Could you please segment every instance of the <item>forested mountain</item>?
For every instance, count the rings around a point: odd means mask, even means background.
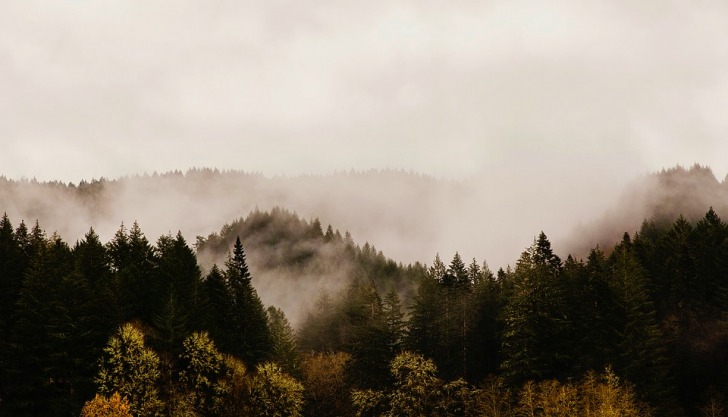
[[[652,212],[635,226],[604,244],[562,256],[544,232],[538,233],[513,266],[491,269],[484,260],[464,259],[459,252],[435,257],[429,265],[393,262],[370,243],[358,244],[347,230],[276,207],[269,211],[256,209],[213,232],[188,240],[182,232],[165,234],[151,242],[138,223],[123,224],[106,240],[91,227],[72,245],[59,233],[46,233],[40,221],[30,225],[5,214],[0,222],[0,416],[73,415],[93,416],[112,406],[120,416],[201,415],[220,416],[259,415],[385,415],[482,416],[560,415],[725,416],[728,380],[728,227],[719,212],[708,204],[699,215],[699,204],[723,200],[724,188],[706,168],[689,169],[674,169],[649,177],[660,186],[635,209]],[[35,187],[73,194],[90,208],[95,199],[122,183],[97,182],[78,186],[28,183]],[[21,187],[21,183],[8,181],[4,186]]]
[[[594,216],[591,220],[582,222],[579,226],[571,225],[576,229],[571,237],[563,242],[567,253],[587,253],[592,246],[611,247],[625,231],[636,231],[646,218],[659,223],[671,222],[680,215],[691,221],[698,221],[705,213],[706,207],[712,207],[717,214],[724,218],[728,218],[728,177],[722,181],[718,180],[710,168],[696,164],[688,169],[678,166],[646,175],[634,181],[623,191],[622,195],[614,205],[604,208],[604,212]]]
[[[0,178],[0,203],[11,218],[33,222],[38,219],[48,231],[56,231],[70,241],[81,239],[91,224],[102,239],[110,239],[121,223],[131,224],[136,220],[152,237],[178,230],[188,237],[205,236],[222,225],[256,210],[271,211],[277,206],[293,211],[305,220],[320,218],[324,227],[329,224],[352,234],[359,243],[369,241],[397,262],[410,263],[430,259],[434,253],[458,251],[466,257],[487,258],[493,265],[504,266],[517,260],[517,253],[537,229],[553,230],[551,237],[563,256],[569,253],[586,255],[596,244],[606,248],[618,241],[624,231],[636,231],[644,219],[667,217],[667,222],[681,214],[694,221],[710,206],[722,217],[728,217],[728,182],[717,180],[709,168],[695,166],[689,169],[678,167],[638,178],[623,191],[618,183],[608,190],[584,187],[566,190],[560,183],[515,190],[502,186],[497,173],[460,180],[446,180],[400,171],[374,171],[339,173],[319,176],[269,177],[256,173],[202,169],[68,183]]]
[[[324,291],[335,295],[354,280],[373,283],[381,292],[396,291],[402,298],[411,299],[426,269],[419,263],[405,266],[386,257],[370,243],[356,244],[349,231],[342,232],[330,225],[323,226],[318,219],[308,221],[282,208],[275,208],[269,212],[255,210],[248,215],[222,227],[220,232],[198,237],[195,245],[200,262],[205,270],[214,264],[222,264],[237,236],[244,241],[249,254],[248,261],[252,269],[256,271],[254,283],[265,302],[282,307],[295,327],[307,312],[314,300]]]
[[[338,173],[324,176],[272,177],[240,171],[221,171],[209,169],[191,169],[184,173],[178,171],[113,179],[101,179],[71,183],[0,179],[0,204],[12,219],[38,220],[50,231],[55,231],[70,240],[80,239],[92,224],[101,237],[110,238],[122,222],[130,224],[136,220],[153,237],[180,229],[186,236],[205,236],[222,225],[258,209],[266,211],[279,207],[294,211],[304,219],[319,218],[351,233],[359,239],[390,248],[387,255],[402,262],[414,262],[437,251],[435,242],[439,232],[443,206],[463,198],[465,194],[456,182],[400,171],[377,171]]]

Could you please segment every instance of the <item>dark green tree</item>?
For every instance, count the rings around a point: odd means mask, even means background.
[[[514,275],[513,291],[503,311],[502,319],[504,324],[502,339],[503,357],[502,368],[504,376],[510,383],[518,385],[528,380],[537,380],[562,376],[569,367],[569,358],[564,354],[568,351],[564,348],[570,341],[565,301],[560,278],[562,266],[560,260],[551,250],[549,241],[542,232],[537,241],[520,256]]]
[[[272,348],[272,341],[266,311],[256,291],[252,285],[252,277],[249,270],[241,241],[237,238],[230,256],[226,264],[225,278],[228,283],[231,303],[230,308],[230,326],[226,342],[224,346],[226,350],[239,357],[249,366],[255,366],[268,358]]]
[[[619,344],[619,361],[618,372],[628,380],[636,384],[638,390],[654,403],[669,403],[672,394],[669,364],[666,359],[665,341],[656,316],[656,311],[648,291],[646,278],[642,267],[633,252],[633,246],[629,235],[625,233],[623,240],[615,249],[611,257],[611,281],[618,301],[622,307],[623,320],[618,326]]]
[[[270,305],[267,310],[270,330],[273,344],[273,348],[270,359],[277,364],[286,373],[293,376],[301,377],[301,363],[300,354],[297,341],[295,335],[291,326],[283,311],[279,308]]]
[[[84,360],[88,360],[88,354],[93,351],[87,335],[88,328],[83,321],[86,314],[85,307],[92,296],[83,277],[73,273],[74,262],[71,250],[57,235],[47,240],[37,226],[33,238],[33,247],[37,251],[23,280],[16,309],[16,319],[10,339],[10,347],[6,377],[9,381],[7,400],[2,407],[12,415],[60,415],[79,409],[84,402],[77,395],[86,393],[84,386]]]
[[[387,382],[387,366],[393,355],[387,344],[389,335],[381,298],[373,285],[363,285],[360,281],[356,280],[349,285],[346,291],[344,303],[344,309],[351,333],[351,337],[348,344],[348,349],[352,356],[349,372],[355,386],[365,387],[377,387]]]
[[[400,297],[394,288],[388,292],[383,301],[383,311],[387,332],[387,345],[390,351],[394,354],[399,353],[403,347],[406,325],[405,327],[404,313],[402,309]]]

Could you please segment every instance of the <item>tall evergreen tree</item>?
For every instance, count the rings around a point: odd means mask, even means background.
[[[518,262],[514,275],[513,291],[503,311],[504,328],[502,342],[504,359],[502,365],[504,375],[509,382],[519,384],[530,379],[541,379],[561,376],[569,366],[569,359],[565,354],[564,345],[569,343],[565,301],[560,281],[561,261],[551,250],[549,241],[542,232],[538,239],[529,249],[524,252]]]
[[[272,347],[272,342],[266,313],[261,301],[252,285],[252,278],[246,260],[242,244],[238,236],[234,245],[232,253],[227,262],[225,274],[231,298],[230,325],[229,335],[225,348],[235,355],[241,358],[248,366],[254,366],[268,358]]]
[[[10,382],[5,375],[8,365],[7,360],[10,354],[9,338],[14,325],[16,304],[19,297],[22,280],[25,268],[24,256],[20,244],[17,239],[8,216],[5,213],[0,221],[0,401],[6,397],[7,386]]]
[[[203,285],[207,301],[207,316],[210,318],[207,326],[211,337],[218,342],[221,346],[225,346],[227,336],[230,329],[230,316],[232,304],[227,282],[223,274],[216,265],[213,265],[205,280]]]
[[[373,285],[366,286],[356,280],[349,285],[346,291],[344,306],[345,312],[351,331],[351,337],[348,348],[352,356],[349,372],[356,386],[377,387],[387,382],[387,366],[393,355],[388,346],[389,334],[383,309],[383,303],[376,289]]]
[[[55,236],[48,242],[41,231],[37,226],[32,242],[37,251],[23,280],[17,305],[17,316],[10,340],[11,345],[6,376],[9,380],[7,403],[2,407],[13,415],[63,415],[83,404],[77,396],[80,390],[78,374],[83,375],[82,367],[91,346],[87,343],[86,330],[80,320],[84,305],[90,297],[86,284],[81,277],[71,277],[74,263],[71,251],[67,244]]]
[[[659,326],[655,309],[649,294],[643,269],[633,252],[633,246],[629,236],[626,232],[621,243],[614,251],[611,258],[612,269],[611,273],[614,290],[622,307],[623,321],[618,329],[620,337],[620,362],[618,370],[625,378],[634,383],[647,398],[656,403],[668,401],[671,394],[671,386],[668,363],[665,354],[664,337]]]
[[[404,311],[402,311],[401,300],[396,290],[393,289],[388,292],[383,301],[383,311],[387,332],[387,346],[394,355],[398,353],[402,350],[405,331]]]
[[[158,305],[158,300],[154,299],[155,291],[151,291],[155,283],[155,276],[158,263],[157,257],[152,247],[136,221],[128,232],[123,224],[106,247],[111,261],[111,267],[119,287],[119,295],[120,303],[124,307],[123,316],[124,320],[138,319],[147,322],[151,321],[153,314],[153,308]]]
[[[300,377],[301,373],[301,363],[297,340],[290,324],[283,311],[279,308],[271,306],[267,309],[273,347],[271,355],[271,360],[277,364],[285,372],[296,377]]]

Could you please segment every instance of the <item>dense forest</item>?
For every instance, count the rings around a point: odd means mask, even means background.
[[[269,213],[257,211],[190,245],[180,233],[163,235],[152,245],[138,225],[121,226],[109,243],[102,243],[92,228],[72,246],[57,234],[47,235],[39,225],[14,224],[6,214],[0,221],[0,414],[9,416],[40,415],[454,415],[724,415],[724,396],[728,381],[728,227],[711,208],[700,220],[645,221],[639,230],[607,249],[593,248],[585,259],[559,259],[543,231],[524,251],[515,266],[493,272],[485,262],[465,262],[456,252],[447,263],[437,256],[430,266],[397,264],[368,244],[356,245],[350,235],[279,209]],[[329,274],[337,266],[321,254],[337,257],[346,272],[339,287],[321,287],[294,329],[282,308],[263,305],[254,287],[243,244],[249,238],[252,247],[275,247],[278,256],[267,259],[289,278],[275,283],[296,293],[295,275]],[[224,251],[225,261],[201,266],[197,252],[211,260]],[[279,235],[257,232],[279,230]]]

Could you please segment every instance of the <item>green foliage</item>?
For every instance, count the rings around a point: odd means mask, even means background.
[[[504,328],[502,338],[504,357],[502,367],[506,380],[513,384],[519,384],[530,379],[538,380],[558,376],[568,367],[569,359],[565,354],[569,339],[569,325],[563,288],[560,281],[561,265],[560,260],[551,252],[550,244],[542,232],[539,238],[519,259],[514,276],[513,290],[503,311]]]
[[[109,341],[104,351],[97,380],[99,391],[102,395],[110,395],[115,392],[128,399],[130,403],[132,413],[141,416],[160,416],[163,404],[160,399],[157,385],[160,377],[160,361],[158,355],[150,349],[146,347],[143,332],[132,324],[128,323],[120,327],[115,334]]]
[[[223,355],[217,351],[213,342],[206,332],[194,332],[184,340],[182,353],[180,357],[181,367],[179,378],[188,395],[194,409],[202,415],[212,415],[216,410],[220,402],[221,391],[220,380],[225,373]]]
[[[282,368],[286,373],[296,376],[300,376],[301,370],[300,355],[296,338],[288,320],[282,309],[271,306],[267,310],[271,335],[273,344],[273,348],[271,356],[272,361]]]
[[[303,385],[295,379],[286,374],[274,363],[267,362],[258,366],[251,382],[250,395],[251,410],[253,415],[264,417],[300,417],[303,406]]]
[[[436,368],[435,363],[419,355],[408,352],[403,352],[395,357],[390,364],[390,372],[395,381],[393,389],[384,391],[362,390],[352,390],[352,400],[358,416],[371,415],[381,412],[387,416],[416,416],[429,415],[434,412],[441,382],[436,376]]]

